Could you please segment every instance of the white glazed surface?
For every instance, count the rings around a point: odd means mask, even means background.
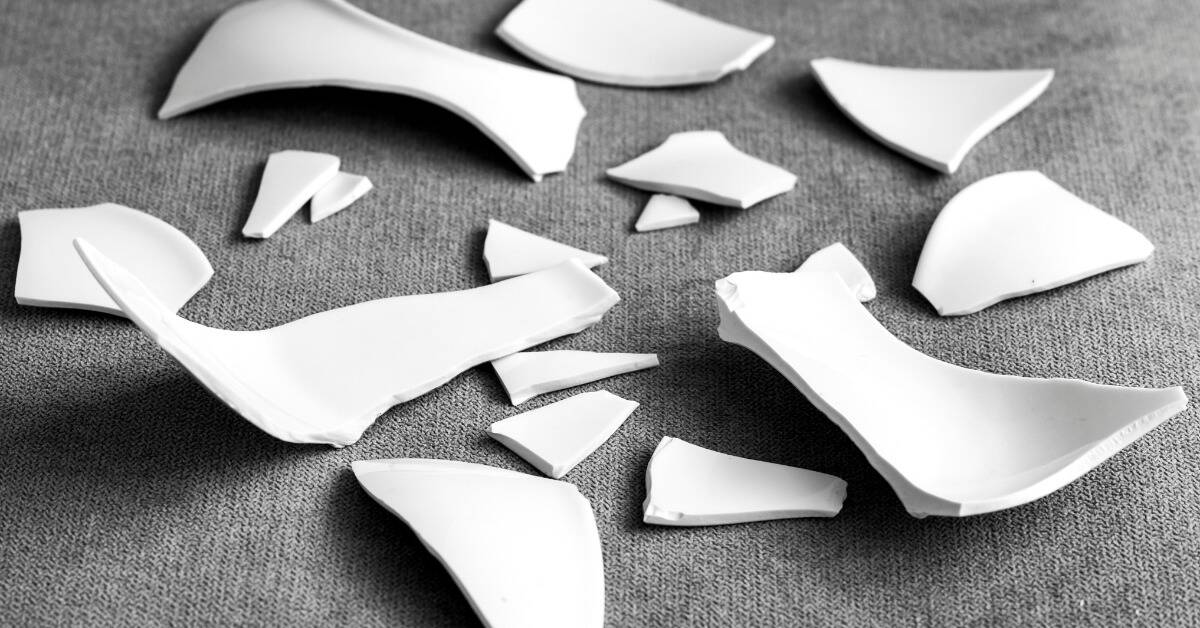
[[[659,366],[657,354],[609,353],[563,350],[519,352],[491,361],[513,405],[519,405],[538,395],[577,386],[622,374]]]

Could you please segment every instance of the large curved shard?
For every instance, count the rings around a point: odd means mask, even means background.
[[[848,434],[895,491],[911,515],[965,516],[1000,510],[1033,501],[1072,482],[1187,406],[1182,388],[1144,389],[1100,385],[1069,379],[1036,379],[987,373],[954,366],[919,353],[891,335],[863,307],[841,279],[831,273],[788,273],[739,272],[717,282],[721,339],[750,348],[783,374],[818,408]]]
[[[574,150],[577,131],[585,113],[571,79],[494,60],[458,49],[403,29],[340,0],[254,0],[232,8],[217,19],[181,69],[158,116],[170,118],[225,99],[254,92],[325,85],[394,93],[426,100],[450,110],[470,121],[500,146],[533,179],[564,170]]]
[[[464,291],[387,298],[318,313],[275,328],[258,331],[231,331],[206,327],[178,317],[155,298],[137,278],[88,243],[77,239],[74,245],[92,273],[125,314],[220,399],[260,429],[282,440],[301,443],[352,444],[387,409],[436,388],[468,368],[593,325],[620,297],[576,260],[502,283]]]

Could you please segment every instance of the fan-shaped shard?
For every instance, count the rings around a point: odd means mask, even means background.
[[[985,178],[960,191],[940,212],[926,240],[912,283],[935,307],[941,315],[962,315],[976,312],[1002,300],[1055,288],[1093,275],[1146,260],[1152,254],[1154,246],[1136,230],[1071,193],[1037,171],[1009,172]]]
[[[563,73],[599,83],[641,87],[675,86],[715,82],[727,74],[744,69],[775,44],[773,37],[727,24],[658,0],[525,0],[512,10],[496,30],[496,34],[515,49],[538,62]]]
[[[738,457],[706,449],[673,437],[663,437],[649,462],[646,474],[647,495],[644,504],[644,523],[674,526],[705,526],[801,517],[832,517],[840,512],[846,493],[846,482],[834,476],[795,467]]]
[[[1045,90],[1055,74],[1050,69],[986,71],[920,69],[878,66],[831,58],[812,60],[811,66],[819,82],[842,111],[869,134],[893,149],[923,164],[948,174],[953,173],[973,146],[990,132],[1025,108]]]
[[[603,353],[580,351],[559,350],[548,351],[520,352],[491,361],[513,405],[519,405],[540,394],[577,386],[622,374],[659,366],[657,354]]]
[[[664,194],[655,194],[650,198],[635,225],[635,231],[642,232],[671,228],[699,222],[700,214],[686,199],[676,196]]]
[[[338,174],[340,159],[334,155],[304,151],[288,150],[273,153],[269,156],[255,202],[242,232],[245,237],[268,238],[283,225]]]
[[[484,625],[493,628],[600,628],[604,622],[604,571],[599,535],[590,503],[569,483],[507,471],[482,465],[448,461],[399,459],[352,462],[357,480],[374,500],[405,522],[427,548],[448,570]]]
[[[164,221],[137,210],[111,203],[81,208],[27,210],[18,213],[21,235],[21,247],[14,290],[16,301],[22,305],[84,309],[122,316],[122,311],[90,273],[71,243],[76,238],[84,238],[112,251],[113,259],[134,274],[160,302],[166,311],[174,313],[206,284],[213,274],[213,270],[204,254],[191,239]]]
[[[743,153],[731,145],[722,133],[715,131],[693,131],[673,134],[660,146],[626,163],[608,170],[606,175],[624,184],[649,191],[676,195],[725,206],[747,208],[769,198],[792,190],[797,180],[794,175],[776,166]]]
[[[567,474],[580,462],[603,444],[617,430],[640,404],[605,391],[596,391],[581,394],[495,422],[486,430],[489,435],[516,453],[547,476],[557,479]]]
[[[588,269],[608,262],[606,257],[579,249],[530,233],[495,220],[489,220],[489,227],[484,244],[483,257],[492,282],[548,268],[569,259],[579,259]]]
[[[856,296],[860,302],[866,302],[875,298],[877,293],[875,285],[869,273],[857,258],[842,244],[842,243],[838,242],[817,251],[809,256],[795,272],[829,272],[838,275]]]
[[[314,223],[342,210],[360,198],[372,189],[373,185],[367,177],[343,172],[338,172],[331,180],[314,195],[311,202],[310,221]]]
[[[173,315],[131,274],[82,239],[74,244],[93,274],[126,315],[157,342],[213,393],[254,425],[284,441],[342,446],[355,442],[377,417],[394,405],[428,392],[470,367],[585,328],[596,322],[620,298],[602,281],[575,260],[504,283],[469,290],[375,300],[312,315],[275,328],[258,331],[230,331],[205,327]]]
[[[847,433],[889,483],[912,515],[964,516],[1000,510],[1033,501],[1073,481],[1187,406],[1182,388],[1142,389],[1100,385],[1068,379],[1035,379],[985,373],[946,364],[915,351],[887,332],[863,307],[840,279],[829,273],[784,273],[740,272],[717,282],[721,338],[754,351],[789,379],[817,407]]]
[[[260,91],[326,85],[394,93],[426,100],[446,108],[471,122],[502,148],[535,181],[547,174],[564,170],[574,150],[576,134],[584,113],[571,79],[486,58],[437,42],[385,21],[340,0],[251,0],[226,11],[210,28],[178,74],[158,117],[170,118],[228,98]]]

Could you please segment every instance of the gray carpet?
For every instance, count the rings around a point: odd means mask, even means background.
[[[0,0],[0,292],[11,294],[20,240],[17,211],[114,201],[153,213],[190,234],[217,268],[214,280],[182,310],[193,321],[225,328],[261,328],[360,300],[475,286],[485,282],[480,243],[489,216],[611,257],[599,272],[624,298],[599,325],[550,347],[660,353],[662,368],[548,396],[528,407],[600,387],[643,404],[626,425],[568,477],[593,502],[604,545],[608,623],[613,626],[1194,625],[1200,622],[1200,427],[1189,409],[1068,487],[1023,507],[967,519],[913,519],[847,438],[762,360],[717,338],[712,281],[736,270],[790,270],[815,249],[840,239],[863,259],[881,289],[870,309],[886,327],[921,351],[962,366],[1029,376],[1064,376],[1120,385],[1198,389],[1200,257],[1200,5],[1193,0],[1117,2],[682,1],[706,14],[777,35],[778,45],[748,71],[709,87],[652,91],[579,85],[588,112],[569,171],[535,185],[479,131],[442,109],[406,98],[326,88],[241,97],[168,122],[154,119],[172,78],[207,26],[230,1]],[[514,412],[490,368],[478,368],[380,418],[359,443],[343,450],[278,443],[231,412],[129,323],[105,315],[20,307],[4,297],[0,309],[0,625],[473,625],[477,621],[450,578],[407,528],[364,495],[348,470],[352,460],[386,457],[452,458],[533,473],[532,468],[484,435],[483,427]],[[1159,248],[1149,262],[962,318],[940,319],[909,285],[925,233],[951,195],[984,176],[1015,169],[1037,169],[1145,233]],[[806,61],[825,55],[896,65],[944,67],[1054,67],[1058,78],[1035,104],[978,144],[957,174],[943,177],[879,145],[842,116],[814,83]],[[849,481],[849,498],[839,517],[690,529],[653,528],[640,522],[644,466],[663,434],[735,454],[833,473]],[[701,225],[650,234],[630,234],[646,195],[605,181],[603,171],[656,145],[673,131],[720,129],[738,146],[799,174],[797,190],[745,211],[704,207]],[[331,152],[377,189],[343,213],[314,226],[296,218],[266,242],[240,238],[266,156],[286,147]],[[490,33],[514,2],[362,0],[359,6],[432,37],[497,58],[529,65]]]

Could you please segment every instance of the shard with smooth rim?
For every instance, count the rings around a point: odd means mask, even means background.
[[[560,263],[569,259],[579,259],[588,269],[608,262],[605,256],[578,249],[522,230],[496,220],[489,220],[489,226],[484,245],[483,253],[484,261],[492,281],[497,281],[540,270]]]
[[[242,232],[245,237],[264,238],[270,237],[338,174],[341,159],[332,155],[305,151],[287,150],[273,153],[269,156],[255,202]]]
[[[635,225],[635,231],[643,232],[671,228],[699,222],[700,214],[687,200],[681,197],[667,194],[656,194],[651,196]]]
[[[817,251],[808,257],[795,272],[831,272],[839,276],[856,296],[860,302],[868,302],[877,296],[876,287],[869,273],[861,263],[840,241]]]
[[[558,479],[570,472],[576,465],[602,445],[619,428],[638,406],[637,402],[626,400],[605,390],[581,394],[495,422],[486,430],[489,435],[516,453],[547,476]]]
[[[374,188],[372,182],[365,176],[342,172],[338,172],[333,178],[314,195],[311,201],[310,220],[313,224],[344,209]]]
[[[657,354],[609,353],[564,350],[516,352],[515,354],[491,361],[513,405],[519,405],[538,395],[585,384],[618,375],[659,366]]]

